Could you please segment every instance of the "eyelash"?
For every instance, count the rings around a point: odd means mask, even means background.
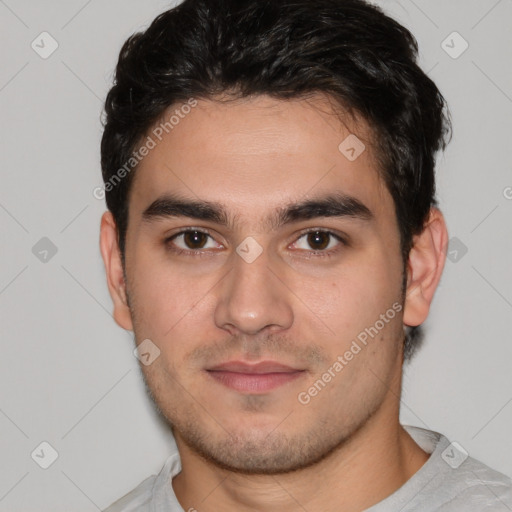
[[[302,238],[310,233],[321,233],[328,234],[339,242],[333,249],[327,250],[314,250],[308,251],[300,249],[299,251],[307,253],[307,256],[301,256],[306,258],[315,257],[323,257],[330,258],[340,251],[342,247],[348,245],[347,241],[339,235],[329,230],[317,228],[310,228],[310,229],[303,231],[293,243],[295,243]],[[188,228],[174,234],[170,237],[166,238],[164,242],[168,250],[178,255],[188,255],[196,257],[206,257],[211,255],[208,250],[203,250],[199,249],[195,250],[187,250],[176,247],[172,242],[176,238],[187,233],[196,232],[203,233],[211,238],[213,238],[208,232],[198,228]]]

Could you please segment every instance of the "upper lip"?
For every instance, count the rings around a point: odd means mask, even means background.
[[[273,361],[262,361],[258,363],[252,364],[239,361],[228,361],[230,362],[223,363],[207,369],[209,371],[226,371],[240,373],[254,374],[277,373],[288,373],[300,371],[302,370],[295,368]]]

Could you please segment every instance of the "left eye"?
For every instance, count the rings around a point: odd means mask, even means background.
[[[303,234],[293,245],[297,248],[303,250],[323,251],[331,249],[341,242],[341,238],[330,232],[317,230],[318,231],[313,231]]]

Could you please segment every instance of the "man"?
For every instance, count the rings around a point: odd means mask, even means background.
[[[435,200],[434,171],[435,155],[445,144],[449,130],[444,98],[416,63],[417,43],[406,29],[363,0],[187,0],[159,16],[145,32],[130,37],[121,50],[115,82],[106,100],[106,119],[102,147],[102,165],[108,209],[101,223],[101,248],[117,324],[134,332],[146,384],[158,408],[172,428],[179,452],[170,456],[159,475],[147,479],[107,511],[352,511],[512,511],[511,480],[473,459],[440,434],[398,423],[402,365],[419,343],[418,328],[426,318],[443,269],[448,236],[445,222]]]

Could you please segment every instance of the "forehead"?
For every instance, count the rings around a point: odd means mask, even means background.
[[[368,125],[362,120],[340,115],[324,97],[316,97],[307,99],[279,100],[263,96],[232,101],[197,100],[197,105],[183,110],[180,104],[173,105],[146,135],[154,141],[154,146],[138,165],[132,185],[130,211],[138,215],[156,198],[166,193],[176,193],[194,200],[219,202],[237,214],[237,218],[254,224],[263,212],[291,201],[337,192],[355,197],[370,208],[376,216],[384,214],[392,205],[392,201],[380,177]]]

